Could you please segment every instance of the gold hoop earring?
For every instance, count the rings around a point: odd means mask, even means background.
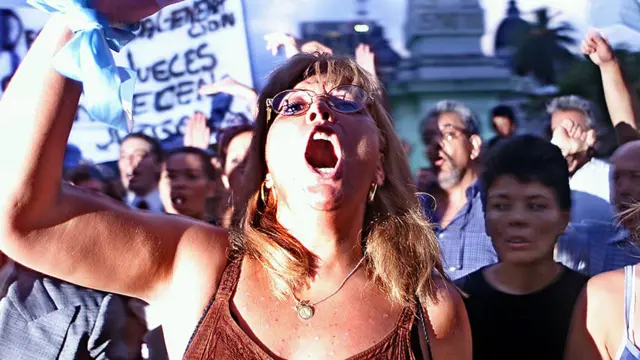
[[[378,185],[374,183],[370,190],[368,194],[368,203],[370,204],[374,201],[378,186]]]
[[[265,183],[264,181],[261,185],[260,190],[260,198],[265,205],[266,203],[265,193],[264,189],[265,187]]]
[[[265,195],[265,183],[264,181],[261,185],[260,190],[260,197],[262,201],[266,206],[267,202],[266,200],[267,198]],[[270,189],[270,191],[273,195],[274,201],[277,201],[277,196],[274,190],[272,189]]]

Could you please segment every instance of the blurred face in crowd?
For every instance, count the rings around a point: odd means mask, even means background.
[[[121,144],[120,153],[118,164],[122,182],[124,187],[135,194],[144,196],[151,191],[157,186],[160,165],[159,160],[152,151],[152,145],[143,139],[133,137],[127,139]]]
[[[621,146],[614,154],[610,160],[614,168],[612,179],[613,177],[612,199],[618,213],[622,214],[632,206],[640,201],[640,141],[634,141]],[[621,216],[622,224],[629,229],[634,229],[640,225],[637,219]]]
[[[75,186],[83,188],[97,193],[101,193],[105,194],[106,192],[107,185],[102,181],[98,179],[92,178],[93,179],[88,179],[83,181],[74,183]]]
[[[443,113],[439,118],[434,120],[427,124],[423,136],[423,140],[427,148],[427,156],[432,164],[439,183],[440,187],[446,190],[454,187],[459,184],[467,170],[472,166],[473,161],[478,157],[480,149],[481,141],[480,137],[476,135],[469,135],[466,131],[463,123],[459,116],[455,113]]]
[[[177,153],[169,156],[164,162],[159,183],[160,197],[166,212],[174,214],[179,214],[199,219],[203,219],[206,214],[206,203],[207,199],[213,196],[215,189],[215,182],[207,176],[200,156],[188,153]]]
[[[492,120],[495,130],[500,137],[508,137],[514,134],[516,129],[514,124],[512,123],[510,119],[504,116],[494,116]]]
[[[487,200],[485,218],[487,234],[491,237],[495,249],[501,262],[513,264],[533,264],[542,261],[553,261],[553,253],[556,240],[566,229],[570,216],[569,212],[561,209],[554,191],[550,188],[537,181],[529,182],[522,182],[513,176],[505,175],[497,178],[487,191]]]
[[[246,131],[237,135],[231,139],[228,145],[226,158],[224,166],[223,183],[227,189],[238,189],[242,182],[243,162],[250,145],[253,135],[253,131]]]

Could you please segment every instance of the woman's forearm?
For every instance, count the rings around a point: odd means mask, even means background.
[[[60,75],[51,65],[54,54],[71,39],[72,34],[61,17],[55,16],[47,23],[13,77],[0,102],[0,154],[0,163],[3,169],[2,182],[0,189],[0,212],[6,225],[15,226],[34,226],[41,214],[56,202],[60,191],[63,161],[67,141],[81,93],[81,85]]]
[[[617,61],[612,61],[600,66],[603,86],[607,106],[613,126],[616,130],[619,142],[624,143],[638,138],[638,117],[640,108],[637,96],[627,85],[623,76],[622,70]]]

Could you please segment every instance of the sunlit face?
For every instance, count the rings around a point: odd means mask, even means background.
[[[199,219],[203,219],[206,212],[206,200],[213,195],[215,188],[215,183],[208,178],[203,169],[203,165],[199,156],[194,154],[182,153],[178,153],[169,157],[163,165],[159,185],[160,197],[166,212],[175,214],[179,214]]]
[[[157,158],[152,151],[152,146],[145,140],[133,137],[127,139],[121,144],[118,165],[123,185],[127,190],[137,194],[144,195],[152,190],[157,186],[159,169],[160,165]]]
[[[553,253],[556,240],[566,229],[570,216],[569,212],[560,209],[557,198],[553,190],[538,182],[521,182],[514,177],[505,175],[498,178],[487,191],[487,207],[485,215],[485,222],[487,234],[491,237],[495,249],[501,262],[515,264],[534,264],[543,261],[553,260]]]
[[[474,146],[469,135],[465,131],[464,124],[458,115],[454,113],[442,113],[440,117],[427,124],[423,136],[423,140],[427,148],[427,156],[433,166],[433,169],[438,178],[438,182],[443,189],[449,189],[459,184],[466,170],[471,166],[474,155]]]
[[[243,168],[243,163],[250,145],[253,135],[253,131],[247,131],[236,135],[228,144],[226,158],[224,166],[224,175],[226,178],[225,184],[229,190],[239,189],[242,184]]]
[[[515,127],[509,118],[502,116],[494,116],[492,120],[495,129],[497,133],[500,137],[507,137],[513,135],[515,132]]]
[[[618,213],[622,213],[629,209],[630,206],[640,201],[640,142],[633,144],[629,144],[623,150],[622,148],[611,158],[611,162],[614,168],[613,173],[613,183],[612,196],[614,204]],[[640,223],[632,223],[639,219],[621,217],[624,226],[630,229],[634,229],[640,225]]]
[[[316,96],[307,112],[297,116],[286,116],[278,115],[273,121],[268,133],[265,153],[268,169],[273,181],[279,205],[287,206],[292,210],[302,206],[324,211],[330,211],[355,204],[364,204],[369,190],[374,182],[382,185],[383,180],[380,135],[377,125],[366,109],[352,113],[342,113],[332,109],[327,103],[324,97]],[[320,95],[325,95],[336,86],[322,82],[320,78],[314,76],[296,85],[295,89],[304,89]]]

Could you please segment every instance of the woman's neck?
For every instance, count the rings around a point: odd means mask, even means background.
[[[312,209],[298,209],[294,212],[282,207],[278,209],[278,222],[310,252],[316,260],[312,278],[308,289],[301,289],[297,296],[314,299],[320,296],[324,296],[335,289],[357,265],[364,255],[362,245],[362,221],[354,221],[354,219],[364,219],[364,204],[357,208],[335,211],[319,211]],[[358,271],[353,277],[361,277],[363,272]]]
[[[293,211],[283,206],[278,208],[277,216],[278,222],[308,250],[317,258],[319,267],[330,266],[334,263],[350,263],[353,258],[362,258],[361,236],[363,222],[353,219],[364,219],[364,205],[333,211],[320,211],[313,209],[297,209]]]
[[[563,271],[563,267],[551,258],[534,264],[519,264],[499,263],[487,268],[483,271],[483,275],[488,283],[496,289],[502,292],[514,295],[524,295],[533,293],[543,289],[553,283]]]

